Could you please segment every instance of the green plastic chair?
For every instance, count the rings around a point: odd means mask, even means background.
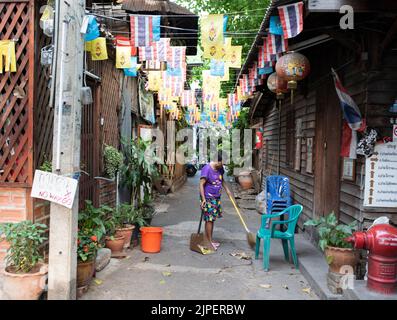
[[[289,255],[288,240],[290,245],[293,261],[297,270],[298,268],[298,261],[296,253],[294,237],[296,224],[303,209],[303,205],[292,205],[281,212],[276,214],[272,214],[262,215],[261,220],[261,227],[257,233],[256,240],[255,259],[258,259],[260,248],[260,242],[262,238],[264,240],[263,253],[263,263],[265,271],[269,271],[270,242],[272,238],[281,239],[284,253],[285,260],[289,262]],[[283,232],[284,231],[275,230],[276,225],[284,225],[288,224],[287,230]],[[285,214],[288,215],[288,220],[281,221],[281,220],[272,221],[271,219],[279,217]]]

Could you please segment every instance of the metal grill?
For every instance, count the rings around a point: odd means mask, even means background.
[[[0,40],[16,40],[16,61],[17,71],[14,73],[7,72],[0,75],[0,183],[19,183],[27,185],[31,185],[32,181],[33,117],[33,92],[32,88],[33,80],[33,69],[34,65],[33,60],[34,54],[33,27],[34,23],[33,14],[33,0],[8,1],[0,0]],[[16,96],[16,90],[24,94]]]

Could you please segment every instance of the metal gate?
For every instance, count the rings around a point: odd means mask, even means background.
[[[81,138],[81,153],[80,163],[81,171],[79,187],[79,207],[81,211],[85,206],[85,200],[90,200],[97,207],[99,203],[99,192],[98,183],[95,177],[98,176],[99,168],[99,136],[98,132],[99,126],[99,114],[98,114],[100,98],[100,87],[94,84],[91,86],[93,94],[93,104],[82,106]]]

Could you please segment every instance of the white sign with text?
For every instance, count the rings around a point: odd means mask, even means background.
[[[370,157],[366,159],[365,192],[364,197],[364,206],[375,207],[397,207],[397,142],[391,142],[387,143],[376,145],[374,154]]]
[[[72,208],[78,184],[78,180],[48,172],[37,170],[35,172],[31,195],[34,198],[38,198],[50,201],[66,207],[68,208]]]

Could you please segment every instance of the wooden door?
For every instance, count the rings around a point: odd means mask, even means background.
[[[316,115],[316,134],[315,139],[316,143],[315,152],[315,177],[314,200],[314,211],[317,216],[322,216],[334,211],[337,216],[339,215],[340,176],[340,159],[342,114],[339,102],[332,79],[330,78],[318,88],[316,94],[316,104],[317,108]]]

